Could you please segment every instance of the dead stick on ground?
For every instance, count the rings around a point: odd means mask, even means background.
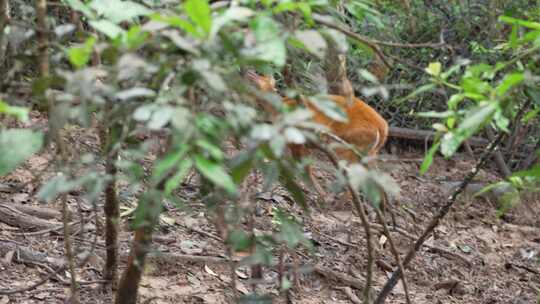
[[[480,168],[482,168],[490,157],[493,151],[499,144],[504,136],[502,131],[488,146],[477,164],[465,178],[460,185],[447,200],[447,202],[439,211],[424,230],[424,231],[407,253],[403,262],[403,266],[406,267],[414,257],[416,253],[427,239],[437,225],[449,212],[458,197],[477,174]],[[403,274],[401,270],[397,269],[386,283],[374,303],[377,304],[382,304],[385,302],[386,298],[395,286]]]

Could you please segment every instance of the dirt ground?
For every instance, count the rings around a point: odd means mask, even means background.
[[[488,304],[503,303],[514,304],[537,303],[540,292],[540,267],[538,254],[540,250],[540,201],[532,199],[526,200],[503,216],[498,216],[496,203],[487,199],[463,196],[435,230],[434,234],[419,251],[406,270],[411,303],[477,303]],[[353,214],[349,203],[333,204],[315,208],[308,214],[292,203],[290,196],[279,187],[270,193],[261,193],[256,201],[255,229],[263,232],[272,229],[270,211],[274,206],[288,210],[304,223],[304,232],[314,243],[313,251],[303,250],[284,252],[291,273],[296,273],[296,283],[289,294],[289,303],[353,303],[351,292],[359,296],[362,292],[353,286],[364,280],[366,265],[365,236],[358,217]],[[208,221],[201,204],[194,199],[199,191],[195,178],[183,185],[178,195],[190,204],[188,209],[168,206],[156,235],[154,250],[162,252],[163,256],[150,259],[140,289],[141,303],[231,303],[232,289],[230,266],[224,262],[226,251],[213,225]],[[391,204],[399,229],[392,229],[392,236],[402,256],[436,212],[445,202],[453,182],[459,182],[474,165],[474,159],[458,155],[453,161],[436,158],[432,167],[425,176],[418,175],[422,152],[403,152],[398,155],[382,156],[393,160],[383,161],[379,168],[393,177],[401,188],[399,196],[393,199]],[[0,204],[20,204],[60,209],[58,204],[45,205],[36,201],[35,194],[40,184],[32,178],[50,163],[51,155],[46,152],[34,157],[10,175],[0,179]],[[62,231],[57,229],[21,233],[19,228],[8,225],[0,219],[0,243],[33,250],[51,259],[61,259],[64,255]],[[52,267],[46,263],[19,263],[17,257],[18,251],[4,250],[0,259],[0,289],[4,291],[28,287],[50,273]],[[112,303],[111,293],[99,282],[105,254],[103,238],[99,237],[95,253],[86,265],[77,270],[77,278],[81,283],[80,291],[82,303]],[[64,303],[69,289],[69,273],[62,272],[39,287],[20,293],[0,296],[0,303]],[[82,250],[90,248],[96,229],[101,234],[102,220],[96,222],[91,206],[86,203],[83,195],[74,191],[67,197],[75,219],[85,218],[87,229],[76,229],[75,246]],[[380,290],[396,266],[387,241],[374,216],[370,216],[376,249],[374,273],[374,290]],[[278,267],[264,267],[263,279],[257,286],[258,293],[271,295],[273,303],[287,303],[286,296],[277,292]],[[94,133],[70,129],[73,146],[84,151],[97,149],[97,139]],[[239,266],[234,275],[237,294],[250,293],[249,268]],[[396,286],[387,303],[406,303],[402,283]],[[126,214],[121,237],[122,257],[128,253],[130,234],[127,230]],[[480,172],[476,180],[486,182],[497,180],[494,168],[489,168]],[[130,212],[134,206],[131,197],[123,195],[123,186],[119,192],[123,202],[122,212]],[[251,189],[260,190],[260,178],[253,175]],[[327,275],[336,272],[350,278],[349,282]],[[40,120],[34,117],[33,123],[39,124]]]

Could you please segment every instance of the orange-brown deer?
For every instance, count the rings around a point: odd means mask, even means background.
[[[295,105],[300,102],[313,112],[313,121],[328,128],[329,131],[349,144],[354,145],[358,150],[365,151],[368,156],[375,156],[386,142],[388,135],[388,124],[375,110],[360,99],[356,98],[352,92],[352,86],[349,90],[350,83],[346,77],[343,77],[342,91],[347,92],[351,92],[349,96],[329,95],[329,99],[336,103],[346,114],[348,118],[348,122],[339,122],[334,120],[326,115],[320,110],[307,98],[302,97],[298,100],[285,97],[282,100],[289,105]],[[244,76],[252,82],[262,91],[269,92],[276,91],[274,77],[266,75],[259,75],[252,71],[247,71]],[[359,162],[358,155],[348,148],[336,148],[335,152],[339,158],[344,159],[350,162]],[[294,157],[297,158],[307,155],[309,149],[304,145],[291,144],[289,147]],[[326,195],[314,175],[313,168],[307,165],[306,169],[310,180],[321,197]],[[270,109],[269,105],[262,101],[262,106],[275,117],[278,113],[275,109]],[[339,57],[340,64],[344,66],[345,57]]]

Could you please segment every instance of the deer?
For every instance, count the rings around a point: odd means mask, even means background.
[[[362,100],[354,96],[354,92],[349,80],[345,77],[345,56],[337,56],[340,65],[341,83],[336,84],[339,91],[348,96],[336,95],[328,95],[329,99],[341,108],[348,118],[347,122],[336,121],[326,115],[311,102],[309,98],[305,97],[294,99],[287,97],[283,97],[283,102],[288,105],[297,105],[302,104],[313,113],[312,120],[325,127],[334,135],[361,151],[365,151],[367,156],[374,158],[386,143],[388,136],[388,123],[379,113]],[[276,81],[272,75],[260,75],[249,69],[243,76],[262,92],[276,92]],[[356,153],[349,148],[339,147],[333,150],[339,158],[352,163],[361,161]],[[289,144],[289,148],[294,158],[299,159],[310,153],[308,145]],[[307,164],[306,169],[309,178],[319,196],[324,198],[326,195],[316,178],[312,166]],[[257,101],[270,114],[272,120],[280,113],[263,101]]]

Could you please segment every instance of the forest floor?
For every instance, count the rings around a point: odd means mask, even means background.
[[[483,198],[475,198],[463,196],[413,259],[406,272],[412,303],[523,304],[536,303],[540,288],[540,266],[539,262],[540,240],[540,201],[532,199],[525,201],[503,216],[498,216],[496,203]],[[162,256],[154,256],[148,263],[140,289],[141,303],[231,303],[231,267],[225,262],[226,250],[214,226],[208,220],[201,203],[195,200],[198,193],[197,179],[193,178],[182,186],[178,195],[188,203],[188,208],[167,207],[154,241],[154,250],[162,252]],[[353,303],[351,293],[361,295],[360,290],[354,287],[362,284],[366,266],[365,236],[358,218],[353,213],[349,202],[316,207],[308,214],[295,204],[283,189],[277,187],[270,193],[259,194],[252,204],[258,206],[254,226],[258,232],[272,231],[271,209],[275,207],[286,209],[303,221],[305,234],[315,243],[312,251],[305,249],[286,252],[287,263],[298,266],[296,273],[297,282],[289,294],[289,303]],[[0,219],[0,278],[0,289],[4,291],[28,287],[48,275],[52,267],[64,258],[64,247],[59,215],[60,203],[46,205],[38,202],[35,195],[42,182],[51,176],[34,176],[49,165],[52,155],[46,151],[33,157],[9,176],[0,178],[0,208],[14,208],[20,205],[33,206],[50,209],[48,221],[54,225],[49,229],[42,228],[32,232],[8,225],[6,220]],[[379,170],[389,173],[402,189],[391,205],[400,231],[391,234],[400,253],[405,253],[439,208],[444,204],[454,182],[459,182],[473,168],[475,161],[470,157],[459,155],[451,161],[436,157],[432,167],[423,177],[418,174],[423,154],[417,151],[390,156],[395,160],[381,162]],[[81,281],[80,292],[82,303],[112,303],[112,294],[99,283],[105,254],[103,239],[100,235],[89,263],[77,269],[77,279]],[[67,196],[76,227],[75,247],[80,250],[90,250],[96,230],[101,233],[103,220],[102,201],[98,202],[100,211],[96,221],[91,204],[76,190]],[[0,296],[0,303],[64,303],[69,289],[69,274],[63,271],[40,286],[21,293]],[[396,266],[387,241],[372,215],[375,247],[374,290],[380,290]],[[97,152],[99,147],[96,132],[74,128],[68,132],[72,147],[78,151]],[[278,272],[276,267],[263,268],[264,280],[257,285],[258,293],[271,295],[274,303],[287,303],[286,297],[277,293]],[[239,267],[234,275],[238,295],[251,292],[248,267]],[[121,249],[123,270],[131,236],[127,228],[128,214],[122,218]],[[128,185],[119,185],[123,205],[122,212],[131,212],[136,203],[127,193]],[[396,286],[386,303],[406,303],[402,283]],[[476,180],[486,183],[497,180],[494,168],[480,171]],[[254,193],[261,190],[261,177],[254,176],[247,182]],[[29,252],[39,254],[40,260],[31,262],[21,256]],[[35,114],[29,126],[44,126],[44,120]],[[79,222],[82,217],[87,223],[82,230]],[[308,191],[310,200],[314,200],[313,191]],[[331,178],[318,171],[321,178]],[[345,279],[332,276],[340,273]]]

